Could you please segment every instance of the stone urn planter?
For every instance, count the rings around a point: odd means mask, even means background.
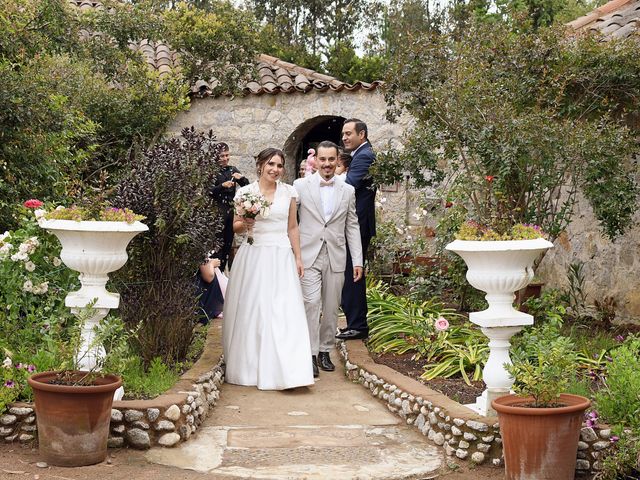
[[[577,395],[561,394],[558,403],[563,406],[548,408],[536,408],[529,406],[533,399],[529,397],[521,397],[514,395],[506,395],[493,400],[492,406],[498,413],[507,480],[573,480],[575,475],[576,458],[579,438],[584,412],[590,405],[589,399]]]
[[[468,268],[466,278],[472,286],[487,293],[485,297],[489,305],[484,311],[469,313],[470,321],[480,326],[482,331],[489,339],[490,356],[483,370],[483,379],[487,387],[483,393],[471,407],[484,416],[495,414],[490,404],[492,400],[509,392],[514,382],[502,365],[510,363],[509,350],[511,337],[527,325],[533,324],[533,316],[514,309],[515,292],[525,287],[534,277],[533,263],[540,254],[554,245],[543,238],[528,240],[486,241],[464,240],[456,240],[446,246],[447,250],[454,252],[462,257]]]
[[[77,356],[82,369],[91,370],[95,367],[97,359],[105,354],[97,346],[89,352],[94,336],[93,328],[107,315],[109,309],[118,308],[120,296],[116,293],[108,292],[106,288],[109,273],[120,269],[128,259],[126,248],[130,241],[138,234],[149,229],[146,225],[138,221],[131,223],[120,221],[96,221],[50,220],[41,219],[39,225],[52,233],[58,238],[62,246],[61,259],[68,267],[80,273],[79,277],[81,284],[80,290],[68,293],[65,299],[65,305],[75,313],[93,302],[94,315],[85,322],[82,333],[82,346]]]
[[[109,430],[114,392],[121,386],[122,382],[120,378],[114,375],[97,376],[89,386],[60,385],[49,383],[56,380],[59,372],[43,372],[31,376],[27,381],[34,391],[39,447],[39,452],[48,464],[67,467],[90,465],[101,462],[106,458]],[[87,372],[72,372],[71,377],[76,378],[84,376]]]

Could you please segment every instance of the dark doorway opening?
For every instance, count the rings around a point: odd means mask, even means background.
[[[288,158],[295,159],[295,169],[293,172],[293,178],[296,178],[301,162],[306,159],[310,148],[316,149],[318,144],[322,141],[328,140],[340,145],[341,139],[341,131],[345,118],[340,116],[319,116],[308,120],[299,125],[289,138],[285,144],[285,153]]]

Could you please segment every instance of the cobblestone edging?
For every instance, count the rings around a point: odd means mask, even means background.
[[[196,431],[220,397],[220,388],[224,380],[223,359],[220,346],[220,328],[214,325],[209,330],[204,352],[196,364],[166,393],[150,400],[130,400],[114,402],[111,414],[110,434],[108,441],[108,447],[121,447],[128,446],[139,449],[146,449],[156,446],[172,447],[188,439]],[[0,437],[7,443],[16,441],[27,443],[34,441],[37,436],[36,417],[33,404],[21,403],[12,405],[6,414],[0,416]]]
[[[414,425],[429,441],[443,448],[447,455],[477,464],[490,463],[495,466],[503,466],[502,445],[497,417],[482,417],[443,395],[383,365],[375,364],[370,358],[366,347],[361,342],[351,342],[347,351],[347,342],[338,342],[338,350],[344,361],[346,373],[348,378],[361,384],[370,391],[371,395],[385,402],[389,410],[404,419],[408,425]],[[582,473],[592,472],[602,469],[599,462],[605,449],[610,447],[611,430],[605,425],[597,427],[582,427],[578,449],[576,471]]]

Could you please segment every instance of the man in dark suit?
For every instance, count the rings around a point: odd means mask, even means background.
[[[344,122],[342,133],[342,139],[345,149],[351,154],[352,158],[346,178],[346,183],[355,187],[356,207],[362,245],[363,259],[366,257],[371,238],[376,234],[375,215],[375,198],[376,190],[369,172],[369,168],[376,159],[368,139],[368,131],[365,123],[357,119],[349,119]],[[347,328],[342,331],[336,337],[343,340],[363,339],[368,336],[366,289],[366,281],[364,273],[358,281],[354,282],[353,275],[345,273],[345,280],[342,292],[342,308],[347,320]],[[351,272],[353,269],[351,256],[347,254],[347,264],[345,272]]]
[[[229,147],[226,143],[220,142],[216,147],[219,152],[218,161],[220,168],[210,192],[211,196],[215,199],[223,219],[223,229],[218,235],[218,239],[222,244],[217,256],[221,262],[220,269],[223,272],[228,262],[231,269],[231,264],[229,257],[231,250],[234,236],[233,227],[233,219],[234,215],[233,200],[236,190],[236,185],[243,186],[250,184],[248,179],[242,175],[235,166],[228,165],[230,154]]]

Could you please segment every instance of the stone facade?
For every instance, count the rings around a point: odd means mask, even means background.
[[[582,196],[577,203],[573,220],[566,232],[554,242],[555,247],[547,252],[537,272],[546,285],[557,288],[564,288],[568,286],[567,271],[570,264],[577,261],[584,261],[585,288],[589,301],[611,305],[615,312],[617,322],[640,322],[640,241],[640,214],[636,214],[634,218],[635,226],[622,236],[614,241],[609,240],[599,230],[592,209]]]
[[[394,125],[385,119],[386,105],[383,95],[379,90],[361,90],[352,91],[312,91],[305,93],[249,95],[231,98],[225,97],[194,98],[190,109],[178,116],[169,128],[169,135],[177,135],[182,128],[193,126],[197,129],[207,131],[211,129],[219,139],[230,145],[230,163],[236,166],[252,180],[256,178],[254,156],[265,147],[282,148],[287,156],[285,181],[291,183],[295,178],[295,166],[292,160],[302,139],[314,126],[330,117],[358,118],[367,123],[372,146],[383,149],[389,144],[395,147],[401,144],[401,137],[407,126],[407,119],[402,119]]]

